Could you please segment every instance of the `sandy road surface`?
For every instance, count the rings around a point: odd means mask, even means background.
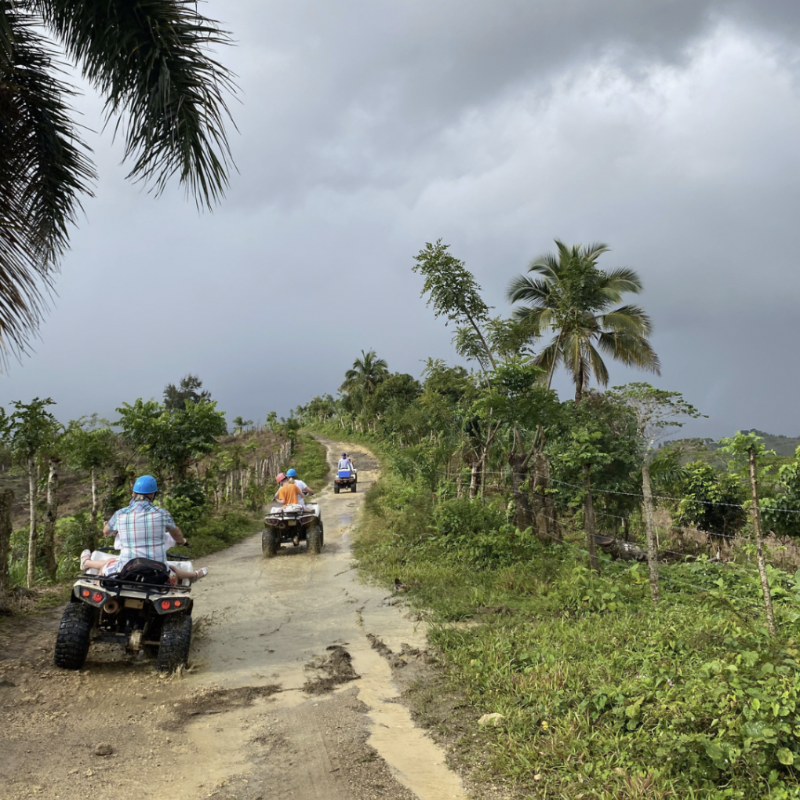
[[[390,667],[379,641],[412,662],[417,648],[424,648],[424,635],[384,590],[359,585],[350,557],[350,532],[364,494],[377,476],[377,464],[368,452],[347,446],[360,470],[358,492],[334,495],[329,487],[320,494],[326,541],[321,556],[309,556],[303,548],[283,547],[275,559],[262,560],[258,536],[202,561],[212,570],[195,588],[195,635],[189,672],[166,679],[155,675],[152,662],[128,659],[112,648],[91,650],[85,671],[68,673],[52,667],[52,648],[60,614],[3,623],[0,633],[0,796],[5,800],[24,798],[120,800],[131,798],[220,798],[224,800],[370,800],[448,800],[466,797],[456,776],[444,766],[444,753],[421,731],[415,728],[392,680]],[[343,444],[326,441],[330,459],[337,458]]]

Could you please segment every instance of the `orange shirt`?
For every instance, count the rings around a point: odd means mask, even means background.
[[[278,493],[278,499],[283,501],[284,505],[295,504],[302,504],[302,493],[299,487],[294,484],[287,483],[281,487]]]

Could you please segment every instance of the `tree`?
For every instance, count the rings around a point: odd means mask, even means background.
[[[469,325],[480,343],[487,361],[494,368],[494,356],[488,343],[483,328],[489,321],[490,308],[481,297],[481,288],[461,261],[448,252],[450,245],[444,245],[440,239],[434,244],[428,243],[415,257],[416,264],[411,270],[423,275],[425,279],[421,296],[429,295],[427,305],[433,305],[435,317],[446,316],[446,323],[453,322],[460,326]]]
[[[694,419],[704,416],[678,392],[657,389],[647,383],[636,382],[623,386],[615,387],[605,395],[610,399],[620,403],[632,411],[636,420],[636,433],[643,452],[642,477],[648,561],[652,602],[657,605],[659,598],[657,542],[653,517],[652,486],[650,468],[656,442],[663,438],[668,429],[683,426],[682,418]]]
[[[66,53],[106,101],[106,118],[125,138],[125,160],[133,163],[128,177],[152,186],[158,195],[174,175],[200,205],[211,207],[224,193],[231,161],[225,129],[228,112],[225,95],[235,91],[231,73],[215,60],[211,48],[231,42],[216,22],[201,15],[189,0],[135,0],[101,3],[73,0],[1,0],[0,5],[0,268],[0,356],[26,350],[28,338],[37,327],[43,306],[41,286],[48,287],[62,254],[68,248],[69,230],[81,208],[81,195],[91,195],[95,172],[68,100],[77,92],[63,81],[59,55],[50,44],[49,34],[60,40]]]
[[[169,410],[154,400],[144,401],[140,398],[132,405],[125,403],[119,408],[120,418],[115,424],[121,428],[123,438],[149,461],[153,472],[167,482],[167,487],[183,481],[191,461],[211,453],[217,448],[216,437],[227,435],[227,428],[224,412],[217,411],[215,401],[194,402],[188,399],[183,410]]]
[[[775,455],[774,451],[766,450],[762,438],[753,432],[738,432],[734,437],[720,440],[721,451],[732,455],[730,467],[746,472],[750,482],[751,494],[750,508],[753,526],[753,533],[756,549],[756,558],[761,586],[767,624],[770,635],[775,636],[776,628],[771,593],[763,548],[759,494],[759,471],[759,460],[768,455]]]
[[[189,374],[182,378],[178,387],[173,384],[168,384],[164,390],[164,405],[169,410],[180,410],[184,409],[186,401],[191,401],[194,403],[198,403],[211,400],[210,392],[206,390],[202,390],[202,382],[198,376]]]
[[[600,352],[624,364],[659,373],[659,360],[648,340],[652,327],[649,317],[640,306],[624,305],[613,308],[627,292],[637,294],[642,290],[641,280],[633,269],[619,268],[607,273],[595,266],[598,258],[610,249],[604,244],[568,247],[556,239],[557,254],[545,254],[534,260],[529,267],[529,275],[518,276],[510,284],[507,297],[511,303],[524,303],[514,314],[516,319],[527,322],[539,332],[553,331],[556,335],[534,360],[547,371],[549,385],[556,367],[562,362],[570,373],[576,388],[576,400],[580,401],[592,377],[603,387],[608,384],[608,372]]]
[[[286,437],[290,444],[290,454],[294,454],[297,442],[298,435],[301,424],[298,418],[291,416],[288,418],[281,417],[279,421],[276,411],[271,411],[267,413],[266,422],[266,428],[277,435]]]
[[[233,430],[234,435],[239,435],[247,428],[253,424],[253,420],[244,420],[240,415],[232,420]]]
[[[641,452],[635,433],[636,421],[631,410],[594,391],[589,391],[581,402],[570,401],[563,404],[551,434],[548,447],[560,485],[558,494],[574,507],[583,506],[588,548],[592,569],[598,569],[594,538],[595,511],[594,490],[606,493],[631,493],[635,486],[634,477],[641,467]]]
[[[20,401],[12,402],[15,410],[8,418],[2,413],[2,427],[4,440],[11,450],[15,462],[25,470],[28,478],[29,492],[29,528],[28,557],[26,582],[29,589],[34,586],[37,549],[37,526],[36,522],[38,498],[37,460],[41,453],[53,443],[60,427],[54,416],[46,408],[56,403],[50,398],[43,399],[34,398],[30,403],[24,404]]]
[[[111,465],[114,461],[114,432],[106,425],[99,426],[96,415],[90,418],[83,417],[70,423],[62,439],[61,448],[68,465],[71,469],[89,472],[91,481],[92,504],[91,511],[91,524],[88,537],[84,543],[86,548],[93,550],[96,544],[96,538],[99,531],[98,520],[99,505],[98,498],[98,476],[101,470]]]
[[[383,359],[378,358],[374,350],[367,351],[366,354],[362,349],[360,358],[356,358],[351,368],[345,372],[345,379],[341,386],[339,391],[345,393],[348,397],[348,404],[355,413],[359,413],[362,409],[366,400],[375,392],[378,386],[389,374],[387,362]]]

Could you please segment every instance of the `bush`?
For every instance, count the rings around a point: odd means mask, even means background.
[[[196,527],[208,512],[208,506],[202,483],[196,478],[188,478],[183,481],[171,487],[168,495],[164,497],[162,505],[171,513],[177,525],[182,529]]]

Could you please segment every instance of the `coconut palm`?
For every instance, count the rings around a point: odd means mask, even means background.
[[[509,286],[508,298],[511,303],[523,303],[513,312],[516,319],[530,323],[542,336],[549,328],[556,335],[534,360],[547,371],[549,385],[556,367],[562,363],[570,373],[576,388],[576,402],[580,400],[592,377],[602,386],[608,385],[608,371],[601,353],[627,365],[659,373],[661,363],[648,340],[652,327],[650,319],[641,307],[634,305],[619,305],[624,294],[642,292],[642,281],[634,270],[625,267],[605,272],[596,267],[598,258],[610,249],[604,244],[567,246],[556,239],[557,253],[540,256],[530,264],[528,274],[516,277]]]
[[[212,47],[230,42],[217,23],[198,14],[194,0],[0,0],[0,361],[9,351],[21,353],[39,321],[44,299],[61,255],[68,247],[69,227],[74,223],[82,195],[90,195],[95,172],[68,101],[75,91],[63,81],[61,56],[46,37],[49,33],[61,42],[66,55],[105,99],[106,119],[124,139],[130,178],[149,184],[158,195],[174,175],[200,205],[210,207],[223,196],[231,163],[224,123],[229,115],[224,96],[235,89],[231,74],[213,58]]]
[[[345,374],[345,380],[340,389],[351,392],[357,392],[365,396],[371,396],[377,387],[389,374],[387,362],[383,359],[377,358],[376,351],[372,350],[365,353],[362,349],[360,358],[356,358],[351,369],[347,370]]]

